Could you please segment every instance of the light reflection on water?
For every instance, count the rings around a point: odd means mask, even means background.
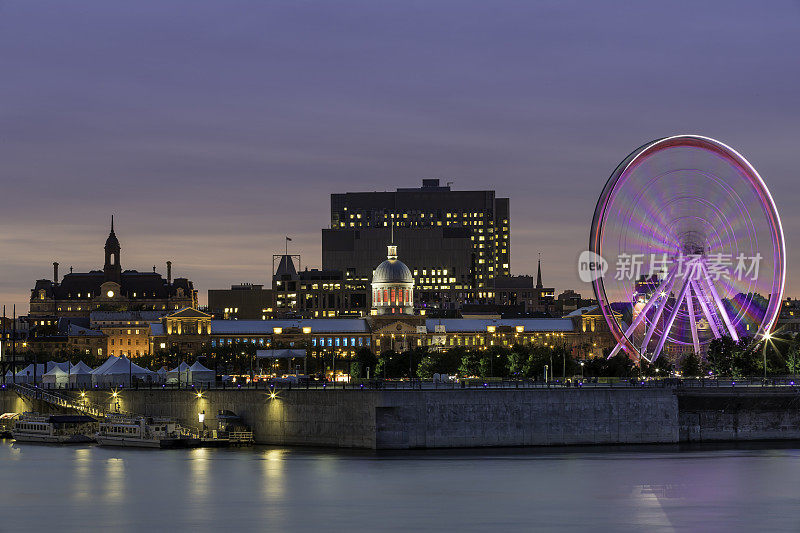
[[[108,458],[104,461],[105,473],[101,477],[104,481],[103,499],[105,500],[105,503],[120,503],[122,502],[126,486],[125,471],[125,463],[123,458]]]
[[[112,530],[119,532],[167,529],[217,531],[221,529],[299,531],[341,530],[384,531],[433,530],[485,531],[489,530],[644,531],[797,531],[800,518],[800,450],[791,448],[733,449],[654,447],[596,449],[582,448],[383,453],[257,447],[252,449],[141,450],[87,446],[65,447],[18,444],[0,440],[0,499],[7,510],[0,524],[1,531],[34,531],[51,528],[61,531]]]

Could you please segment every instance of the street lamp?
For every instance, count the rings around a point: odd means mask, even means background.
[[[765,342],[762,350],[763,354],[764,382],[766,382],[767,376],[767,363],[766,359],[767,343],[771,342],[772,337],[771,332],[767,331],[763,334],[763,338]]]
[[[584,377],[584,365],[585,365],[584,361],[582,361],[580,362],[581,372],[581,379],[585,378]]]

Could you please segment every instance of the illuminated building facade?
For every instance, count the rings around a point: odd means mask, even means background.
[[[387,259],[378,265],[373,272],[372,281],[372,315],[413,315],[414,309],[414,280],[411,272],[405,264],[397,258],[397,245],[388,245]]]
[[[389,239],[390,230],[394,225],[394,242],[403,249],[406,262],[411,266],[417,291],[416,302],[419,307],[438,307],[488,296],[494,277],[510,275],[510,223],[509,202],[508,198],[497,198],[494,191],[452,191],[449,185],[441,186],[437,179],[425,179],[421,188],[401,188],[393,192],[344,193],[331,195],[331,228],[323,230],[323,268],[343,271],[348,276],[367,276],[383,254],[383,246]]]
[[[141,272],[134,270],[121,270],[121,247],[115,232],[112,219],[112,226],[104,247],[105,260],[103,269],[82,273],[68,273],[59,281],[58,263],[53,263],[53,280],[39,279],[31,292],[29,317],[38,325],[42,321],[50,321],[50,325],[55,326],[57,319],[65,317],[74,318],[89,318],[91,312],[98,310],[117,311],[131,311],[146,310],[168,312],[184,308],[197,306],[197,293],[191,281],[185,278],[171,279],[171,262],[167,262],[167,280],[155,272]],[[38,333],[46,334],[55,333],[45,329]]]
[[[304,348],[312,352],[332,353],[345,359],[354,357],[358,350],[366,348],[374,352],[402,351],[417,347],[426,347],[435,351],[460,346],[478,349],[486,349],[492,346],[537,345],[568,348],[578,357],[601,356],[603,348],[610,348],[614,344],[601,316],[596,307],[579,310],[563,318],[477,319],[431,319],[416,315],[381,315],[362,318],[245,320],[216,320],[195,310],[184,310],[166,317],[159,323],[150,325],[152,350],[168,350],[191,354],[204,347],[218,347],[252,344],[262,349],[276,346]]]

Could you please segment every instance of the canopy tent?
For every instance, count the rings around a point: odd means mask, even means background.
[[[198,361],[196,361],[189,369],[189,381],[192,383],[210,383],[215,381],[216,375],[215,371],[207,368]]]
[[[62,369],[60,365],[53,365],[53,367],[42,376],[42,385],[46,388],[65,388],[69,382],[69,372]]]
[[[165,366],[161,366],[156,372],[154,378],[158,383],[166,383],[167,379],[168,370]]]
[[[98,367],[92,370],[91,373],[94,375],[98,374],[102,374],[107,369],[111,367],[119,358],[115,356],[109,356],[109,358],[102,364]]]
[[[71,385],[86,387],[90,387],[92,384],[92,368],[81,361],[80,362],[72,366],[68,377],[69,383]]]
[[[113,361],[111,365],[107,366],[100,372],[97,371],[105,366],[108,361],[96,369],[93,373],[93,384],[103,386],[114,386],[127,385],[136,380],[152,382],[155,373],[136,364],[126,357],[122,356],[117,358],[112,356],[117,361]]]
[[[50,372],[55,366],[66,372],[69,372],[70,364],[69,362],[63,362],[47,361],[46,366],[45,373]]]
[[[180,365],[167,373],[167,383],[188,383],[189,379],[189,370],[190,368],[188,364],[184,362],[181,362]]]
[[[34,364],[30,364],[15,375],[16,383],[34,383]],[[35,382],[41,382],[43,374],[46,372],[45,368],[45,364],[37,364],[35,370]]]

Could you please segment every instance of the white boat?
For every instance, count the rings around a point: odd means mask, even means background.
[[[189,447],[197,444],[198,439],[192,437],[178,424],[172,420],[164,418],[157,418],[140,416],[136,417],[124,417],[112,416],[99,423],[99,430],[95,436],[97,443],[104,446],[141,447],[156,448],[162,448]]]
[[[16,421],[11,433],[15,441],[60,444],[85,443],[94,441],[93,434],[97,426],[94,418],[84,415],[40,415],[33,413],[25,413]]]

